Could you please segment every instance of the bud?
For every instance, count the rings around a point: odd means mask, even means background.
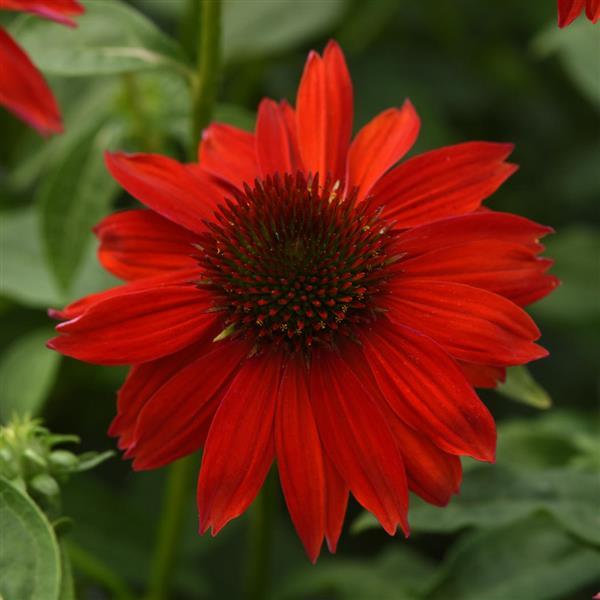
[[[60,484],[64,483],[72,473],[91,469],[113,455],[112,451],[102,453],[88,452],[78,455],[70,451],[54,446],[67,443],[79,443],[79,437],[72,435],[55,435],[41,425],[41,420],[15,417],[5,426],[0,427],[0,477],[6,479],[28,494],[47,512],[58,512],[60,503]]]

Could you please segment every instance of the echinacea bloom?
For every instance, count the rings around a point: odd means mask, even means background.
[[[44,135],[62,132],[62,126],[60,112],[53,94],[42,75],[25,53],[4,29],[0,28],[0,104]],[[0,9],[28,12],[71,26],[76,26],[71,17],[83,13],[84,9],[77,0],[0,0]]]
[[[582,12],[585,8],[585,13],[588,19],[594,23],[596,23],[600,18],[600,0],[558,0],[558,19],[559,27],[565,27],[574,21]]]
[[[481,205],[516,169],[505,161],[513,146],[475,141],[420,154],[394,167],[418,138],[419,118],[410,102],[379,114],[352,139],[353,89],[341,49],[331,41],[323,54],[309,54],[294,107],[267,99],[261,101],[254,133],[215,123],[202,134],[198,164],[183,164],[161,155],[108,153],[107,166],[117,181],[148,208],[115,213],[98,224],[99,258],[104,267],[128,283],[82,299],[53,314],[64,321],[49,346],[66,355],[102,365],[133,365],[118,397],[118,414],[110,428],[136,469],[155,468],[204,447],[197,493],[201,533],[210,528],[214,534],[251,504],[275,460],[289,513],[310,558],[316,560],[324,538],[334,552],[344,519],[349,492],[393,535],[398,526],[407,534],[408,490],[437,505],[445,505],[461,484],[461,454],[493,462],[496,438],[494,421],[472,386],[494,386],[507,366],[527,363],[548,353],[534,342],[541,334],[522,307],[548,294],[556,285],[538,239],[552,230],[518,216],[481,209]]]

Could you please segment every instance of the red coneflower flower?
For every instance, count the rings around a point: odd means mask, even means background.
[[[600,0],[558,0],[558,23],[561,28],[566,26],[573,22],[582,12],[585,7],[585,12],[588,19],[594,23],[596,23],[600,18]]]
[[[44,135],[51,133],[60,133],[62,129],[61,116],[56,100],[42,75],[31,61],[28,56],[14,41],[4,29],[0,28],[0,104]],[[75,22],[70,17],[84,13],[84,8],[75,0],[0,0],[0,9],[30,12],[66,25],[75,26]]]
[[[324,537],[334,552],[343,522],[349,491],[393,535],[398,525],[407,533],[408,489],[434,504],[445,505],[461,482],[460,454],[492,462],[496,436],[493,418],[474,392],[473,385],[494,386],[507,366],[525,363],[548,354],[534,343],[540,332],[521,307],[548,294],[556,285],[538,240],[551,230],[521,217],[480,209],[481,204],[516,168],[506,162],[511,145],[479,142],[461,144],[422,154],[392,168],[412,146],[419,131],[419,119],[411,103],[382,112],[351,139],[353,115],[352,85],[339,45],[331,41],[322,56],[310,53],[299,88],[296,107],[266,99],[261,102],[254,134],[216,123],[203,132],[198,164],[183,164],[159,155],[108,154],[106,164],[118,182],[151,210],[132,210],[108,216],[97,228],[102,265],[129,283],[79,300],[54,316],[65,319],[49,346],[65,354],[91,363],[134,365],[118,396],[118,414],[110,430],[138,470],[158,467],[204,447],[198,490],[200,530],[216,532],[250,505],[275,459],[290,515],[312,561],[317,559]]]

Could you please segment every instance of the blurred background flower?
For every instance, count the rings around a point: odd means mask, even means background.
[[[62,129],[61,116],[55,99],[43,76],[27,55],[4,29],[0,28],[0,62],[3,66],[0,70],[0,105],[5,107],[44,135],[51,133],[60,133]],[[81,14],[84,10],[77,0],[0,0],[0,10],[27,12],[73,27],[76,25],[71,17]]]
[[[365,124],[372,115],[410,96],[424,123],[415,153],[472,138],[516,143],[513,159],[521,168],[489,206],[521,214],[558,230],[545,244],[563,285],[531,311],[544,333],[542,341],[551,356],[525,371],[509,371],[507,386],[483,395],[499,426],[498,464],[475,466],[466,460],[464,490],[446,509],[436,509],[411,498],[411,539],[388,538],[352,503],[342,551],[312,567],[294,538],[292,525],[283,511],[274,516],[274,564],[270,574],[272,598],[343,598],[549,600],[587,599],[597,592],[600,576],[598,374],[600,316],[598,262],[600,252],[598,119],[600,96],[597,62],[600,30],[583,17],[561,31],[556,25],[556,4],[541,1],[415,0],[226,0],[224,8],[224,69],[215,118],[246,129],[252,127],[256,103],[264,96],[293,98],[306,52],[334,36],[345,49],[356,88],[356,127]],[[7,113],[0,114],[0,200],[2,231],[0,413],[5,420],[16,410],[44,416],[51,430],[76,432],[86,449],[114,447],[104,433],[114,413],[114,393],[125,373],[59,359],[42,345],[51,334],[44,307],[58,306],[115,283],[97,267],[91,226],[114,209],[135,206],[106,173],[101,154],[107,149],[154,151],[183,159],[189,145],[190,100],[186,83],[197,44],[197,20],[184,0],[88,0],[76,31],[61,28],[31,16],[2,15],[2,22],[50,81],[63,109],[66,133],[45,143]],[[68,538],[137,589],[145,588],[164,475],[161,471],[134,475],[126,462],[113,460],[66,483],[61,491],[63,510],[74,522]],[[177,559],[174,599],[241,597],[246,560],[244,544],[252,514],[227,526],[217,538],[197,536],[194,494],[188,494],[185,540]],[[79,598],[118,597],[105,579],[79,561],[75,571]]]

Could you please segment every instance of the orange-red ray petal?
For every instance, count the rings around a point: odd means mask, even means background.
[[[213,535],[231,520],[245,511],[255,497],[263,483],[274,457],[273,427],[276,401],[282,369],[282,358],[278,352],[248,359],[238,372],[224,396],[211,425],[203,456],[197,493],[201,534],[211,528]]]
[[[346,181],[348,190],[359,187],[358,200],[366,198],[375,183],[396,163],[408,152],[416,140],[419,132],[420,120],[413,106],[410,101],[406,101],[401,109],[392,108],[387,110],[376,117],[359,131],[352,143],[349,150]]]
[[[292,357],[286,364],[278,394],[275,422],[275,445],[279,474],[284,496],[292,520],[310,559],[314,563],[319,555],[325,532],[325,516],[326,486],[321,443],[315,422],[309,396],[308,371],[301,357]]]
[[[306,169],[314,174],[318,173],[323,180],[330,175],[334,181],[344,178],[353,121],[353,99],[352,84],[342,51],[336,42],[332,41],[328,43],[322,58],[314,51],[309,54],[298,90],[296,108],[298,140],[303,163]]]

